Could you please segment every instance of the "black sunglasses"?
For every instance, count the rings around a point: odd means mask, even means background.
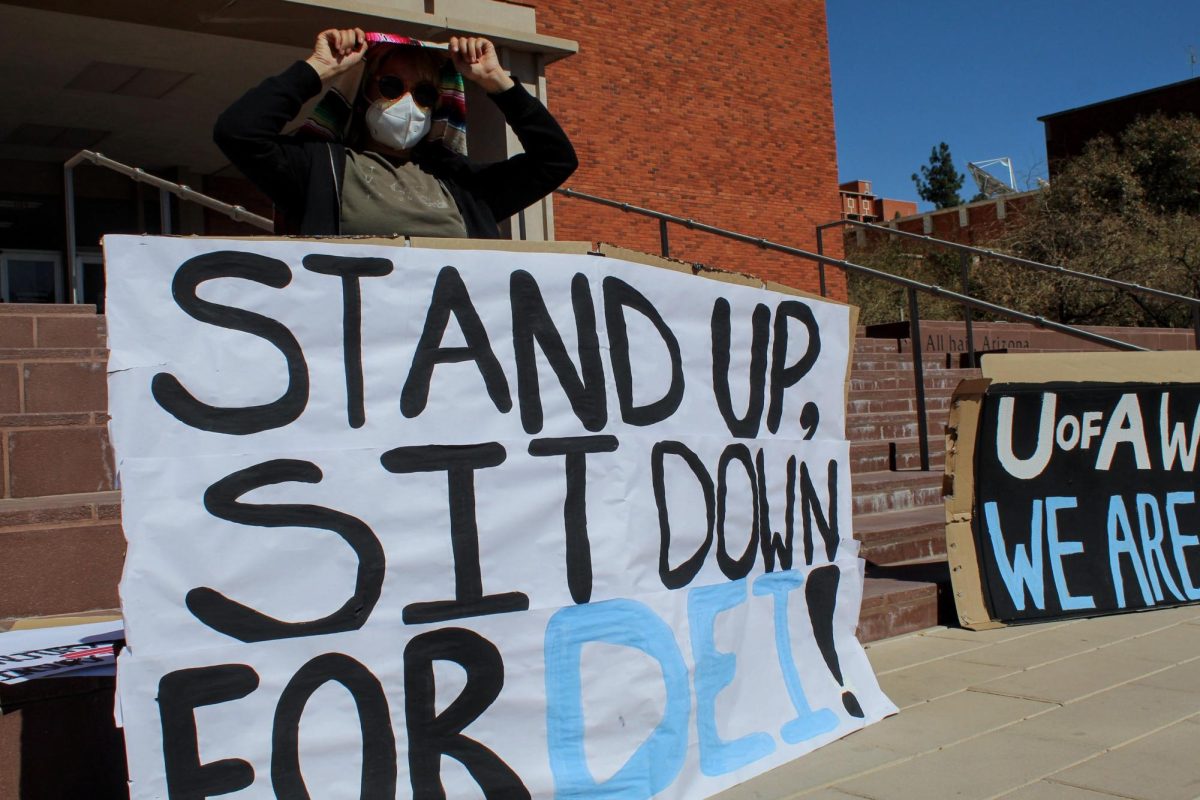
[[[433,83],[426,81],[420,82],[410,88],[403,79],[394,75],[383,75],[376,80],[379,92],[385,99],[394,100],[399,98],[410,91],[415,101],[424,108],[432,108],[438,100],[439,92]]]

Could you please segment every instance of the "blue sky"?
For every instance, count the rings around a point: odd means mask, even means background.
[[[946,140],[960,172],[967,173],[967,162],[1010,156],[1019,190],[1045,174],[1044,131],[1037,117],[1200,75],[1200,64],[1189,64],[1189,45],[1200,59],[1200,0],[889,0],[826,0],[840,180],[869,179],[877,196],[918,200],[910,175],[927,163],[932,146]],[[960,195],[970,197],[977,189],[968,176]]]

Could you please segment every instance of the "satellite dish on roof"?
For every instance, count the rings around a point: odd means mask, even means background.
[[[1012,193],[1016,191],[1011,160],[1007,157],[1003,157],[968,163],[968,168],[981,193],[991,198],[1006,194]],[[1008,184],[985,170],[989,167],[998,165],[1006,168],[1008,173]]]

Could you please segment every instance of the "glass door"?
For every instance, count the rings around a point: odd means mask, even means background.
[[[87,250],[79,253],[76,257],[75,272],[76,280],[75,284],[77,293],[76,302],[96,305],[97,313],[104,314],[105,278],[102,253],[98,250],[91,251]]]

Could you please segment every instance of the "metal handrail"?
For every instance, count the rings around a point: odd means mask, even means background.
[[[171,229],[169,196],[174,195],[183,200],[195,203],[233,219],[267,231],[273,231],[274,226],[271,220],[249,211],[242,206],[225,203],[195,190],[184,184],[175,183],[153,175],[140,168],[132,167],[90,150],[81,150],[64,163],[64,195],[66,207],[66,222],[69,295],[79,302],[75,280],[75,263],[77,252],[75,229],[75,217],[74,168],[85,162],[114,171],[140,183],[144,183],[159,189],[160,193],[159,209],[162,233],[169,234]]]
[[[1126,351],[1145,351],[1146,348],[1089,331],[1002,306],[938,286],[891,274],[842,259],[836,259],[817,253],[699,222],[694,220],[562,187],[556,193],[659,220],[661,252],[665,258],[670,255],[667,227],[669,223],[754,245],[761,248],[814,261],[818,263],[821,296],[826,296],[824,268],[826,264],[904,287],[908,295],[916,400],[921,470],[929,470],[927,409],[924,394],[924,381],[917,294],[921,292],[954,300],[969,308],[988,312],[1031,324],[1077,338]]]
[[[982,248],[895,229],[890,227],[856,220],[843,219],[816,226],[818,251],[823,253],[823,231],[832,227],[844,226],[874,231],[956,251],[961,254],[962,276],[964,293],[968,293],[968,256],[974,255],[1037,270],[1066,276],[1119,289],[1128,292],[1186,304],[1191,308],[1195,347],[1200,350],[1200,299],[1121,280],[1027,259],[986,248]],[[974,354],[969,314],[967,320],[968,350],[973,360]]]
[[[1146,348],[1069,325],[1048,320],[1043,317],[1022,312],[935,285],[895,275],[842,259],[837,259],[818,253],[706,224],[694,220],[588,194],[567,188],[555,190],[565,196],[581,199],[633,213],[658,219],[662,222],[679,224],[688,228],[755,245],[764,249],[780,252],[870,276],[914,290],[952,299],[976,309],[998,314],[1089,341],[1120,349],[1142,351]],[[669,248],[664,247],[664,257],[669,257]]]

